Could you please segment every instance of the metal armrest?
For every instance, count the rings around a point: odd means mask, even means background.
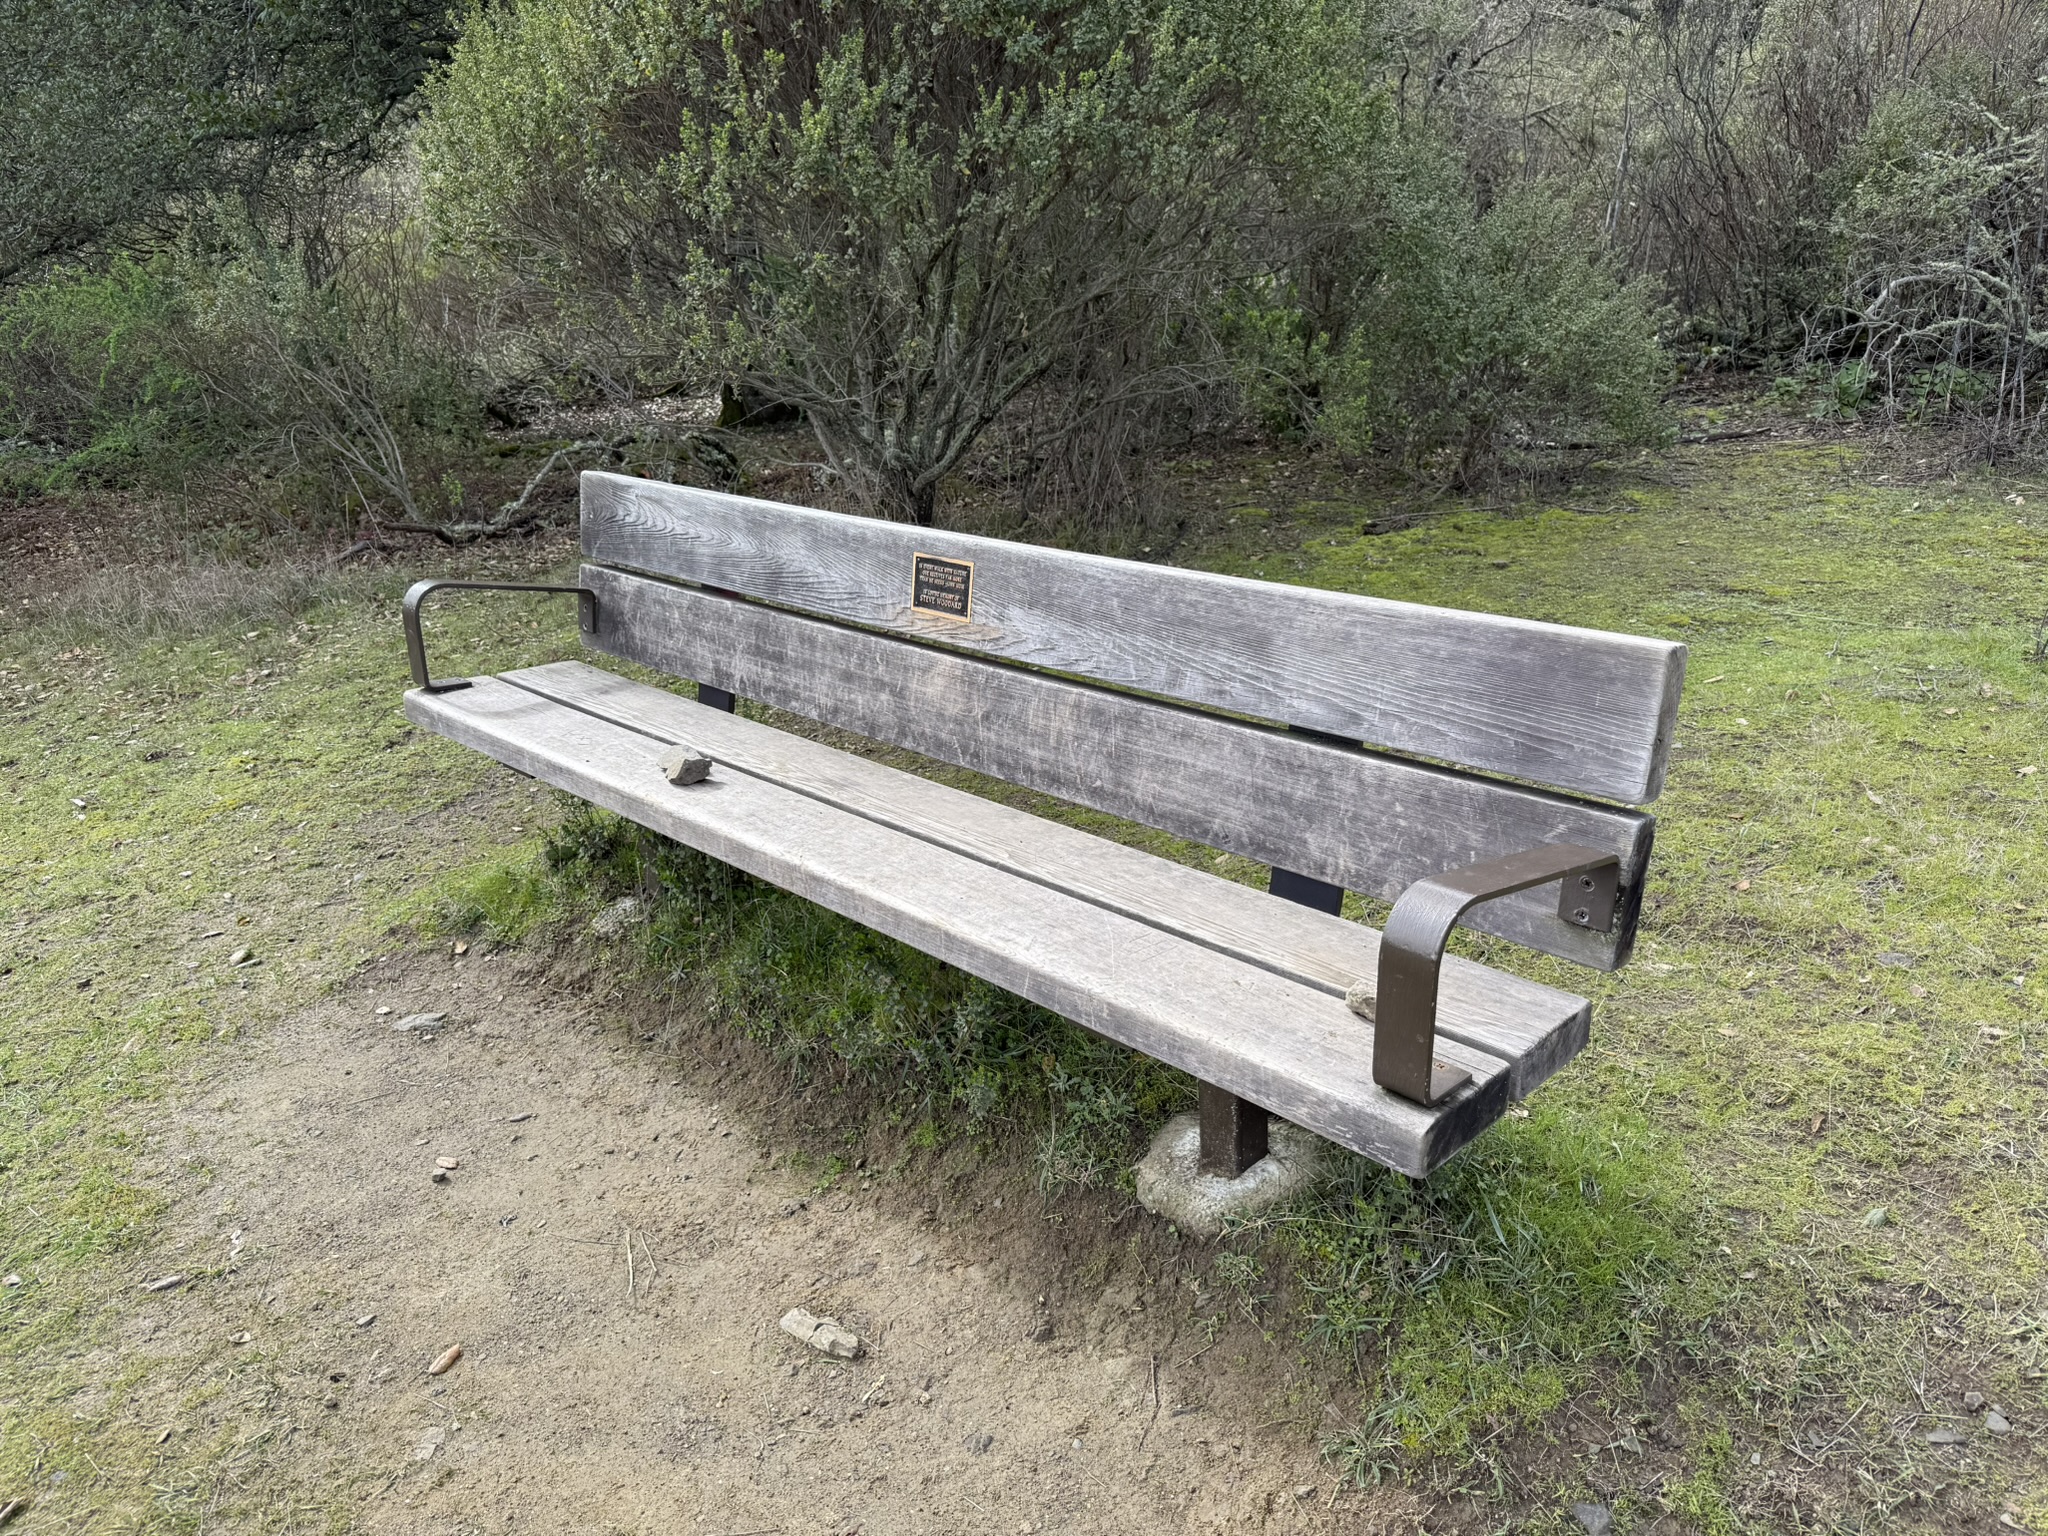
[[[1612,931],[1618,896],[1620,859],[1613,853],[1578,845],[1554,843],[1415,881],[1397,900],[1382,935],[1374,1012],[1375,1036],[1373,1072],[1377,1084],[1425,1106],[1436,1104],[1471,1078],[1469,1072],[1434,1060],[1434,1046],[1441,959],[1450,933],[1461,916],[1475,904],[1562,879],[1559,915],[1564,921],[1600,932]]]
[[[420,617],[420,608],[425,598],[440,588],[452,588],[549,593],[573,593],[579,596],[579,627],[585,633],[594,633],[597,625],[597,601],[595,592],[586,587],[485,581],[428,579],[416,582],[407,592],[403,600],[403,614],[408,655],[414,687],[437,694],[471,686],[468,678],[431,680],[426,659]]]

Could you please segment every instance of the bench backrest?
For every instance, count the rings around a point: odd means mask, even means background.
[[[1669,642],[1256,581],[925,529],[591,471],[582,477],[583,582],[599,594],[595,648],[970,769],[1368,895],[1391,899],[1416,878],[1549,841],[1613,848],[1622,860],[1622,900],[1613,932],[1596,934],[1559,919],[1554,889],[1500,900],[1473,912],[1469,925],[1604,969],[1620,964],[1631,944],[1654,823],[1637,806],[1659,794],[1686,654]]]

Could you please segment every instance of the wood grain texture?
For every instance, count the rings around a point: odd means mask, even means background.
[[[495,678],[454,693],[405,695],[410,720],[841,913],[1261,1105],[1385,1165],[1419,1176],[1434,1168],[1506,1110],[1510,1075],[1504,1062],[1447,1039],[1440,1054],[1474,1072],[1475,1081],[1445,1105],[1427,1110],[1380,1090],[1370,1079],[1371,1030],[1336,998],[1260,967],[725,764],[701,785],[670,787],[660,772],[661,741]]]
[[[1659,794],[1685,657],[1682,644],[1256,581],[923,529],[598,472],[582,476],[582,544],[588,561],[727,589],[780,606],[1218,709],[1301,726],[1379,747],[1628,804],[1647,803]],[[912,556],[918,552],[975,563],[970,622],[916,613],[910,607]]]
[[[581,579],[598,594],[597,649],[1234,853],[1391,901],[1416,879],[1546,842],[1574,842],[1615,851],[1622,861],[1623,894],[1614,931],[1600,935],[1557,918],[1555,889],[1527,892],[1474,909],[1468,926],[1601,969],[1613,969],[1630,953],[1654,825],[1645,815],[1318,741],[1307,735],[1257,726],[603,568],[585,567]]]
[[[1377,972],[1379,935],[1373,930],[1040,817],[572,661],[504,674],[502,681],[641,734],[666,752],[668,743],[684,743],[722,763],[991,866],[1059,890],[1127,918],[1157,927],[1335,998]],[[1591,1009],[1582,998],[1454,957],[1445,966],[1438,1024],[1441,1034],[1508,1063],[1510,1096],[1522,1098],[1578,1052],[1586,1041]]]

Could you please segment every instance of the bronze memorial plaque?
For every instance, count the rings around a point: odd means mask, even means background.
[[[913,557],[913,586],[911,607],[915,611],[945,618],[965,621],[971,618],[973,562],[915,553]]]

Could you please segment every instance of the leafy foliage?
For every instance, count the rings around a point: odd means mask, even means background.
[[[473,376],[434,319],[417,254],[397,231],[366,241],[328,282],[311,280],[298,253],[279,250],[245,227],[196,256],[185,247],[144,262],[119,256],[102,269],[62,268],[0,296],[0,437],[12,475],[48,487],[88,482],[174,483],[198,464],[296,479],[329,512],[387,507],[414,521],[445,511],[436,471],[449,449],[473,437],[479,414]]]
[[[1455,484],[1469,485],[1496,468],[1503,454],[1595,450],[1656,441],[1665,428],[1661,400],[1669,368],[1657,335],[1660,316],[1646,281],[1625,282],[1568,208],[1540,192],[1519,192],[1475,216],[1455,182],[1426,171],[1397,189],[1393,225],[1350,332],[1333,358],[1323,432],[1340,446],[1357,452],[1373,447]]]
[[[289,0],[255,7],[215,0],[20,0],[0,9],[0,187],[0,280],[18,277],[52,258],[177,228],[193,203],[228,195],[316,242],[332,182],[369,164],[449,40],[447,9],[439,0]]]
[[[876,505],[919,522],[933,519],[939,486],[989,425],[1028,390],[1042,385],[1071,399],[1054,436],[1148,396],[1184,388],[1208,358],[1200,331],[1207,300],[1240,267],[1250,222],[1277,187],[1370,131],[1362,15],[1336,0],[1206,0],[1161,11],[1127,0],[833,6],[705,0],[599,5],[590,0],[529,0],[471,14],[450,72],[436,85],[424,145],[430,194],[449,240],[553,291],[605,294],[670,334],[697,372],[722,372],[804,409],[830,462]]]
[[[1917,90],[1889,100],[1842,168],[1846,189],[1833,220],[1842,285],[1839,307],[1814,329],[1809,354],[1840,362],[1816,413],[1851,414],[1867,402],[1924,419],[1976,418],[1995,452],[2035,443],[2048,401],[2048,268],[2048,96],[2028,97],[2009,120],[1985,112],[1974,102]]]

